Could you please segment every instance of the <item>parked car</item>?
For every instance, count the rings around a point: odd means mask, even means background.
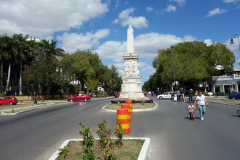
[[[166,92],[163,94],[161,94],[156,97],[161,100],[166,99],[171,99],[171,92]]]
[[[233,94],[228,97],[230,99],[240,99],[240,93],[235,93],[237,94]]]
[[[14,105],[12,104],[16,105],[18,102],[17,98],[13,97],[2,97],[0,100],[0,105],[5,104]]]
[[[208,95],[212,96],[214,94],[212,92],[208,92]]]
[[[118,98],[120,96],[120,92],[115,92],[115,96],[114,94],[115,98]]]
[[[68,98],[68,101],[72,102],[77,101],[84,100],[86,102],[88,100],[90,100],[90,96],[85,94],[84,94],[80,93],[82,94],[77,94],[73,96]]]

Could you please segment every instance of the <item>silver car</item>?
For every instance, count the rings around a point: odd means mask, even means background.
[[[156,97],[161,100],[166,99],[171,99],[171,92],[166,92],[163,94],[161,94]]]

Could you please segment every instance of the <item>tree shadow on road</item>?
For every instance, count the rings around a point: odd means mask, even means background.
[[[235,115],[231,115],[231,116],[238,117],[240,116]]]

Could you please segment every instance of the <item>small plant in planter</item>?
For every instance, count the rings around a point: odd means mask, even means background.
[[[98,144],[100,147],[102,154],[104,158],[104,159],[108,160],[109,159],[114,159],[114,157],[115,157],[113,153],[114,153],[114,143],[113,143],[111,138],[112,134],[112,129],[108,128],[108,126],[106,126],[106,121],[104,120],[103,122],[98,124],[99,129],[98,129],[96,133],[97,133],[100,139],[98,142]]]
[[[93,139],[92,133],[89,133],[89,135],[85,142],[85,146],[87,147],[83,148],[82,148],[84,152],[82,153],[83,155],[83,160],[97,160],[95,156],[94,157],[94,153],[92,149],[93,147],[94,141],[94,137]]]
[[[84,152],[82,153],[83,157],[83,160],[96,160],[96,156],[95,158],[94,153],[92,149],[93,147],[94,142],[94,138],[91,132],[94,130],[90,129],[90,127],[85,127],[85,125],[84,125],[82,120],[79,124],[81,127],[82,125],[82,128],[79,133],[80,133],[81,137],[82,135],[84,139],[84,143],[85,147],[83,148],[82,148]]]
[[[79,126],[82,126],[82,128],[79,132],[82,137],[83,135],[84,143],[86,146],[86,142],[89,137],[89,134],[93,131],[89,128],[91,127],[85,127],[85,126],[83,122],[82,120],[79,124]]]
[[[117,141],[115,143],[116,145],[121,146],[123,145],[122,140],[124,133],[124,129],[122,128],[122,124],[120,121],[118,124],[119,128],[117,130],[116,128],[115,134],[117,138]]]
[[[63,153],[64,160],[66,160],[66,156],[68,155],[69,149],[68,147],[64,146],[64,148],[61,148],[57,150],[60,152],[59,155]]]

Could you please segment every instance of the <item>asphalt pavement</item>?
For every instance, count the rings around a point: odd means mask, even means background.
[[[159,105],[154,111],[138,112],[133,113],[131,126],[131,134],[124,137],[147,137],[151,138],[151,148],[149,158],[152,160],[171,160],[192,159],[203,160],[207,159],[230,160],[240,159],[240,135],[240,117],[236,117],[236,111],[239,107],[225,105],[212,103],[208,104],[204,122],[199,119],[198,111],[196,111],[196,119],[193,121],[186,119],[188,112],[187,108],[188,104],[183,102],[172,102],[169,100],[155,100]],[[80,138],[79,133],[80,128],[77,124],[82,120],[88,126],[92,126],[92,128],[97,128],[97,124],[101,122],[105,118],[109,127],[115,129],[116,125],[116,113],[103,111],[101,107],[109,103],[111,99],[86,102],[77,102],[53,106],[36,110],[13,116],[0,116],[0,150],[1,160],[39,160],[48,159],[66,139]]]

